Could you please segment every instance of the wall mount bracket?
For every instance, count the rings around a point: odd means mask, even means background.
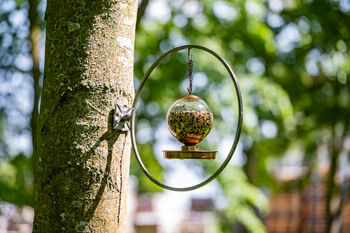
[[[124,132],[128,132],[130,129],[130,122],[133,108],[131,106],[125,105],[116,104],[116,105],[113,116],[113,128],[119,131]]]

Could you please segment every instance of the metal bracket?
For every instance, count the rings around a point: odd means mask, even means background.
[[[130,129],[130,122],[133,108],[131,106],[123,105],[116,104],[116,107],[113,116],[114,121],[113,122],[113,128],[119,130],[117,131],[128,132]]]

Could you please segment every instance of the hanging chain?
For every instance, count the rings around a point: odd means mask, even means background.
[[[192,95],[192,86],[193,78],[192,74],[193,68],[193,57],[190,53],[190,47],[188,50],[188,70],[189,84],[189,88],[187,88],[189,95]]]

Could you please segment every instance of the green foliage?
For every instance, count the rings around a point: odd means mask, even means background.
[[[267,211],[268,203],[267,198],[254,186],[250,184],[245,174],[240,167],[229,166],[222,176],[219,177],[218,180],[221,185],[228,202],[227,207],[224,211],[224,216],[218,214],[218,220],[223,226],[228,225],[233,222],[239,222],[250,232],[266,232],[264,227],[260,220],[256,216],[256,209],[252,208],[253,206],[259,210],[261,214],[265,215]],[[222,229],[224,233],[226,229]]]
[[[138,193],[155,192],[161,192],[162,190],[161,188],[153,183],[147,178],[139,167],[139,166],[134,156],[133,151],[131,155],[130,172],[132,174],[138,178],[138,185],[137,189]],[[163,167],[158,163],[156,159],[152,154],[153,153],[151,145],[146,145],[142,146],[139,146],[139,149],[142,154],[147,156],[142,158],[145,165],[151,171],[153,176],[157,177],[157,179],[162,181],[164,180],[163,175]]]
[[[31,159],[22,154],[15,155],[8,163],[4,160],[0,160],[0,201],[4,201],[12,203],[19,205],[28,205],[33,206],[33,174],[32,163]]]
[[[30,107],[31,99],[26,97],[32,93],[28,89],[32,85],[30,77],[31,66],[30,53],[31,46],[29,42],[29,24],[26,18],[29,6],[28,1],[24,0],[9,0],[1,2],[0,7],[0,80],[1,85],[0,96],[0,194],[0,201],[5,201],[20,205],[33,205],[33,189],[32,191],[33,181],[31,159],[22,154],[10,154],[8,143],[16,141],[18,135],[30,134],[30,125],[26,123],[29,122],[31,110]]]

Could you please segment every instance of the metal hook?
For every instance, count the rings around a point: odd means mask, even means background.
[[[188,48],[188,60],[192,60],[193,58],[193,54],[191,54],[190,50],[191,52],[191,48]]]
[[[130,127],[130,122],[133,108],[129,106],[116,104],[116,108],[115,109],[113,119],[114,117],[113,128],[118,130],[119,131],[125,132],[129,131]]]

